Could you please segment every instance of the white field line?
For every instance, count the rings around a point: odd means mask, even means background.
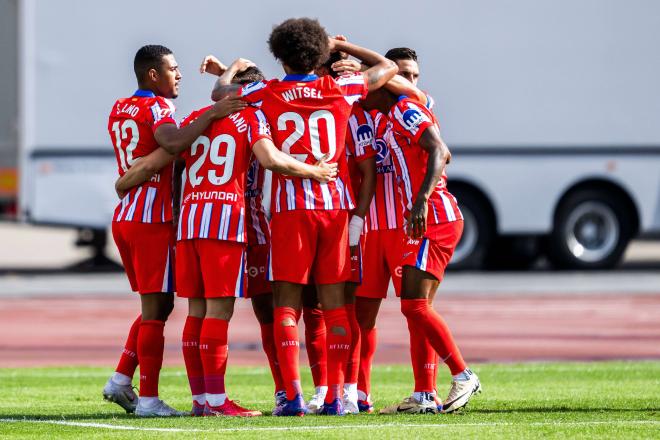
[[[62,420],[13,419],[0,419],[0,423],[23,423],[46,424],[75,427],[108,429],[109,430],[126,430],[135,431],[193,433],[198,432],[213,432],[217,433],[225,432],[262,431],[305,431],[328,430],[341,428],[354,429],[379,429],[391,427],[396,428],[421,428],[450,429],[458,427],[496,427],[519,426],[564,426],[568,427],[577,426],[616,425],[622,426],[629,425],[660,425],[660,421],[648,420],[591,421],[565,422],[523,422],[519,423],[505,422],[463,423],[435,424],[420,424],[390,423],[386,424],[342,425],[299,426],[279,427],[246,427],[209,429],[144,427],[125,425],[120,425],[101,423],[73,422]]]

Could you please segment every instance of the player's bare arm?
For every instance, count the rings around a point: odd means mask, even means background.
[[[237,58],[229,67],[224,69],[220,75],[214,86],[211,97],[213,101],[217,101],[226,96],[234,96],[242,86],[241,84],[231,83],[236,74],[244,71],[250,67],[256,66],[252,61],[242,58]],[[216,58],[210,55],[205,58],[205,61],[208,66],[212,66],[211,71],[207,68],[205,72],[212,73],[220,70],[215,63]]]
[[[369,90],[374,90],[380,88],[392,78],[397,73],[398,69],[397,65],[393,61],[389,60],[376,52],[356,45],[348,42],[333,38],[329,38],[330,52],[338,51],[345,52],[361,61],[365,64],[371,66],[364,72],[367,77],[368,86]]]
[[[421,185],[410,213],[408,229],[407,234],[413,238],[421,238],[427,230],[428,200],[441,179],[445,166],[451,160],[451,155],[447,146],[442,139],[437,126],[430,126],[424,131],[419,140],[419,145],[428,153],[427,168],[424,179]]]
[[[175,156],[162,148],[158,148],[146,156],[137,158],[135,163],[129,168],[127,172],[116,181],[115,186],[115,190],[121,199],[129,189],[133,187],[141,184],[149,180],[164,167],[173,161]]]
[[[247,104],[242,101],[239,97],[227,97],[217,102],[210,108],[199,116],[195,121],[185,127],[179,128],[174,124],[164,124],[157,128],[153,136],[161,148],[172,154],[177,154],[188,148],[203,132],[211,122],[215,120],[244,109]]]
[[[359,192],[357,196],[356,207],[353,213],[364,219],[371,204],[375,192],[376,182],[376,157],[372,157],[358,162],[358,168],[360,171],[362,178]]]
[[[252,149],[260,164],[265,168],[284,175],[314,179],[322,183],[326,183],[335,180],[338,171],[338,167],[336,163],[326,163],[323,157],[316,165],[311,165],[297,160],[277,149],[270,139],[261,139],[255,143]]]

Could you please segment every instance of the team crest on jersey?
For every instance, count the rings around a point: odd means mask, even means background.
[[[258,163],[255,159],[250,165],[250,166],[247,173],[247,187],[248,189],[252,189],[256,183],[257,177]]]
[[[376,139],[376,145],[377,159],[376,157],[377,164],[382,164],[388,159],[389,153],[389,149],[385,140],[383,139]]]
[[[357,141],[358,147],[365,148],[369,146],[373,141],[374,133],[373,135],[373,130],[368,124],[364,124],[359,126],[356,133],[357,135]]]
[[[416,128],[424,119],[424,115],[420,111],[415,109],[409,108],[403,113],[402,117],[405,124],[406,124],[406,128],[411,129]]]

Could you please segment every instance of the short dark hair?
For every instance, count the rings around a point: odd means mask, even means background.
[[[277,59],[297,73],[306,73],[318,68],[329,56],[329,49],[327,33],[318,20],[307,18],[297,18],[287,20],[273,28],[268,41],[270,50]]]
[[[233,78],[231,82],[237,84],[243,85],[255,82],[264,80],[265,78],[262,72],[255,65],[246,69],[245,71],[237,73]]]
[[[134,72],[139,83],[144,80],[147,73],[150,69],[154,69],[159,70],[163,63],[162,58],[173,53],[169,48],[161,45],[145,45],[136,52],[134,60]]]
[[[384,57],[392,61],[405,60],[411,60],[417,62],[417,55],[414,49],[404,47],[400,47],[398,48],[393,48],[387,51]]]
[[[333,71],[331,66],[336,62],[342,60],[343,58],[341,53],[337,51],[330,54],[328,59],[320,66],[325,68],[329,71],[329,75],[335,78],[339,76],[337,72]]]

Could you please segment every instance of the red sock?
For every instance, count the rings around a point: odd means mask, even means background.
[[[453,375],[461,373],[467,367],[448,327],[444,321],[429,305],[426,299],[401,299],[401,309],[408,321],[413,323],[423,330],[433,348],[447,365]]]
[[[345,378],[344,383],[357,383],[358,379],[360,360],[361,340],[360,331],[355,311],[355,304],[346,304],[345,307],[351,330],[351,347],[346,365]]]
[[[371,329],[360,328],[361,336],[360,356],[358,382],[358,390],[369,396],[370,392],[370,380],[371,368],[377,344],[377,330],[375,327]]]
[[[303,311],[303,319],[305,326],[305,341],[308,359],[313,380],[315,387],[323,386],[327,386],[327,363],[326,340],[326,327],[322,311],[320,309],[305,307]]]
[[[203,318],[188,316],[186,319],[182,335],[182,351],[187,373],[190,388],[192,396],[200,395],[205,393],[204,374],[199,347]]]
[[[351,347],[351,329],[345,307],[338,308],[324,311],[324,318],[327,331],[328,381],[328,392],[325,399],[325,403],[331,403],[334,399],[343,397],[344,370],[347,362]]]
[[[277,355],[278,360],[287,395],[287,399],[292,400],[297,394],[301,394],[299,363],[299,342],[297,318],[297,313],[295,309],[290,307],[275,307],[274,312],[274,331]]]
[[[141,321],[141,315],[139,315],[133,323],[129,331],[122,354],[115,371],[132,378],[138,365],[138,359],[137,352],[139,328]]]
[[[277,354],[274,336],[274,326],[272,322],[268,324],[260,324],[261,330],[262,346],[268,360],[275,387],[275,392],[281,391],[285,389],[284,383],[277,358]]]
[[[433,392],[435,389],[434,377],[436,353],[425,334],[424,330],[417,325],[414,321],[408,319],[408,325],[410,337],[410,345],[411,361],[413,369],[414,381],[414,392]]]
[[[210,318],[205,318],[202,325],[199,344],[201,361],[203,366],[205,389],[206,393],[213,394],[225,394],[225,389],[224,378],[227,364],[228,348],[228,321],[222,319]]]
[[[162,366],[164,345],[164,335],[163,337],[165,322],[156,320],[149,320],[140,322],[138,337],[137,349],[140,366],[140,382],[139,395],[142,397],[158,397],[158,390],[159,374]]]

